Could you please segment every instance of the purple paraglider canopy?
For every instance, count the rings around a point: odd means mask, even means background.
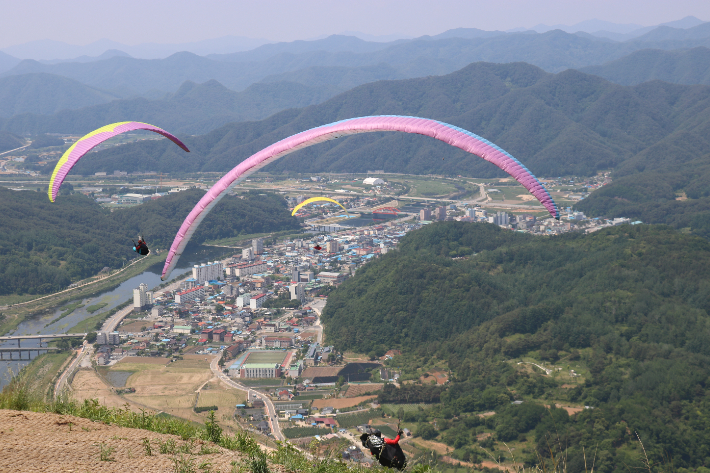
[[[401,116],[371,116],[343,120],[304,131],[284,139],[260,151],[243,161],[219,180],[203,197],[185,219],[172,244],[162,274],[162,279],[167,278],[174,267],[192,235],[202,220],[227,192],[233,186],[251,174],[277,159],[296,151],[318,143],[354,134],[385,131],[393,131],[425,135],[439,140],[478,156],[494,164],[514,178],[526,188],[548,211],[554,218],[559,219],[559,212],[555,203],[545,188],[529,170],[511,155],[494,144],[468,131],[446,123],[424,118]]]

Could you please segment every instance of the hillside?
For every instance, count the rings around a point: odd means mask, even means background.
[[[0,129],[21,133],[82,133],[88,133],[102,124],[123,121],[127,119],[155,124],[174,133],[199,134],[206,133],[231,122],[260,120],[285,109],[302,107],[321,102],[337,94],[341,89],[315,85],[311,86],[292,82],[278,82],[252,85],[242,92],[236,92],[228,89],[214,79],[201,84],[187,81],[175,92],[157,100],[142,98],[123,99],[73,110],[66,110],[47,116],[35,114],[21,114],[5,120],[0,119]]]
[[[119,98],[114,95],[85,85],[73,80],[50,74],[36,73],[0,78],[0,117],[6,118],[23,113],[31,113],[47,115],[56,113],[65,109],[76,109],[93,105],[106,103]]]
[[[710,50],[706,47],[697,47],[692,49],[667,51],[652,49],[641,50],[602,65],[580,68],[580,71],[602,77],[610,81],[623,85],[634,85],[653,80],[661,80],[667,82],[679,84],[701,84],[710,85]]]
[[[2,152],[22,147],[25,143],[21,137],[9,132],[5,131],[0,131],[0,152]]]
[[[660,226],[623,226],[586,235],[574,234],[544,238],[512,233],[487,224],[433,223],[404,237],[398,250],[369,263],[330,295],[323,317],[327,337],[340,349],[377,354],[396,347],[404,352],[389,364],[404,368],[403,379],[417,380],[432,363],[444,362],[452,372],[452,385],[442,388],[410,383],[399,389],[387,388],[380,396],[380,402],[406,403],[435,398],[439,402],[428,410],[405,414],[405,420],[418,422],[421,436],[436,438],[456,449],[452,456],[472,461],[481,454],[468,446],[477,442],[490,448],[503,440],[517,451],[518,461],[537,463],[557,450],[557,434],[569,458],[569,471],[583,471],[583,449],[597,449],[597,468],[612,471],[619,465],[638,465],[640,449],[633,433],[638,432],[653,463],[662,464],[663,455],[672,457],[675,467],[694,468],[705,463],[703,451],[708,442],[706,389],[710,357],[709,303],[707,282],[710,277],[710,242]],[[594,407],[571,416],[567,410],[543,408],[551,404]],[[545,374],[521,365],[521,361],[544,364],[552,370]],[[428,432],[427,423],[439,418],[438,431]],[[492,410],[497,414],[482,420],[477,414]],[[505,447],[499,443],[496,454],[508,455]],[[493,433],[491,441],[483,442],[481,433]],[[524,401],[520,406],[510,406],[513,400]]]
[[[590,175],[602,169],[612,169],[644,153],[653,154],[662,141],[678,139],[682,132],[701,137],[710,119],[705,113],[710,97],[710,86],[678,86],[656,82],[630,87],[619,86],[597,77],[570,70],[557,74],[550,74],[527,64],[505,64],[475,63],[447,76],[380,82],[363,85],[320,104],[303,109],[284,111],[259,122],[230,124],[200,137],[185,138],[192,152],[188,162],[164,142],[119,147],[97,153],[76,167],[76,172],[85,174],[116,169],[168,171],[226,171],[257,151],[292,134],[323,124],[351,117],[384,114],[421,116],[441,120],[469,130],[494,142],[518,158],[535,174],[545,176],[573,174]],[[350,137],[302,150],[271,165],[270,171],[297,170],[304,172],[361,172],[367,169],[383,169],[387,172],[457,174],[487,177],[501,175],[494,166],[434,140],[414,135],[375,133]]]
[[[205,192],[196,189],[168,196],[131,208],[108,211],[83,195],[61,195],[54,204],[50,203],[45,192],[14,191],[0,187],[0,204],[4,209],[3,224],[0,228],[0,294],[44,294],[66,288],[71,282],[96,274],[106,266],[116,269],[137,256],[132,250],[131,239],[142,233],[152,250],[168,248],[184,218]],[[193,238],[192,243],[238,235],[299,228],[296,219],[291,217],[282,198],[275,196],[248,196],[244,199],[228,197],[206,218]]]

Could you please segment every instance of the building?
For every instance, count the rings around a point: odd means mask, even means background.
[[[363,184],[367,185],[380,186],[385,184],[385,181],[379,178],[367,178],[363,180]]]
[[[241,366],[239,378],[278,378],[281,374],[280,364],[276,363],[248,363]]]
[[[300,272],[298,268],[294,268],[292,271],[291,280],[293,282],[299,282],[300,280]]]
[[[233,271],[233,275],[242,278],[240,277],[248,276],[265,272],[268,268],[265,262],[260,261],[253,263],[243,263],[236,265]]]
[[[254,252],[252,248],[244,248],[242,251],[242,259],[246,261],[250,261],[254,259]]]
[[[164,307],[162,306],[154,306],[151,310],[151,318],[157,318],[162,316],[164,312]]]
[[[505,212],[497,212],[495,216],[493,216],[493,223],[500,226],[504,226],[509,224],[509,217],[507,213]]]
[[[192,271],[193,278],[196,282],[199,285],[212,280],[222,280],[224,277],[224,269],[221,262],[208,262],[207,264],[199,265],[194,265]]]
[[[339,242],[335,240],[331,240],[326,243],[326,251],[330,253],[337,253],[339,250]]]
[[[97,332],[96,344],[101,345],[106,345],[108,344],[108,340],[107,333],[105,332]]]
[[[140,311],[148,309],[152,305],[153,301],[153,293],[150,291],[148,291],[148,287],[145,283],[141,283],[138,288],[134,289],[134,298],[133,311]]]
[[[238,308],[241,308],[249,306],[251,297],[251,295],[247,293],[248,294],[243,294],[236,297],[236,304]]]
[[[290,299],[293,300],[298,300],[304,303],[305,299],[305,284],[301,283],[293,284],[289,285]]]
[[[115,331],[107,334],[107,340],[109,345],[120,345],[120,337],[119,332]]]
[[[224,336],[226,332],[224,329],[217,329],[212,331],[211,336],[211,340],[214,342],[220,341],[224,341]]]
[[[266,336],[263,340],[263,347],[280,348],[289,348],[292,344],[292,339],[288,337]]]
[[[183,334],[190,334],[191,332],[191,327],[189,326],[181,326],[177,325],[172,328],[172,332],[174,333]]]
[[[322,272],[318,274],[318,278],[324,283],[331,285],[335,285],[341,283],[345,279],[345,275],[341,273],[327,272]]]
[[[197,299],[203,299],[205,294],[204,287],[202,286],[198,286],[196,287],[185,291],[179,292],[175,295],[175,303],[181,304],[194,301]]]
[[[437,220],[442,221],[446,220],[446,208],[444,207],[437,207],[435,210],[435,216]]]
[[[421,209],[419,213],[419,217],[420,221],[430,221],[431,219],[431,210],[429,209]]]
[[[252,248],[253,252],[255,255],[259,255],[263,253],[263,239],[261,238],[257,238],[252,240]]]
[[[263,303],[267,300],[268,296],[265,294],[259,294],[250,299],[249,304],[250,308],[255,310],[262,307]]]

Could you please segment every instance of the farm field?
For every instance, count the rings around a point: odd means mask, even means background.
[[[384,385],[382,384],[369,384],[350,384],[345,394],[345,398],[352,398],[374,393],[379,391],[383,389]]]
[[[318,399],[313,401],[312,406],[317,408],[330,407],[337,409],[356,406],[362,402],[371,400],[376,398],[376,395],[371,395],[369,396],[362,396],[350,398],[330,399]]]
[[[72,394],[77,400],[81,401],[89,399],[98,399],[99,403],[108,407],[123,407],[127,400],[115,394],[112,390],[97,374],[94,370],[84,369],[79,369],[76,373],[71,384],[72,390]]]

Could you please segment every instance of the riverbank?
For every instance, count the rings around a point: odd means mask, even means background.
[[[79,286],[48,295],[39,297],[32,300],[0,308],[3,316],[0,320],[0,335],[4,335],[16,329],[25,320],[45,314],[57,307],[68,303],[74,300],[83,299],[111,290],[127,280],[144,272],[151,266],[164,261],[168,252],[164,252],[159,255],[152,255],[136,260],[127,267],[113,272],[105,277],[98,275],[80,282]]]

